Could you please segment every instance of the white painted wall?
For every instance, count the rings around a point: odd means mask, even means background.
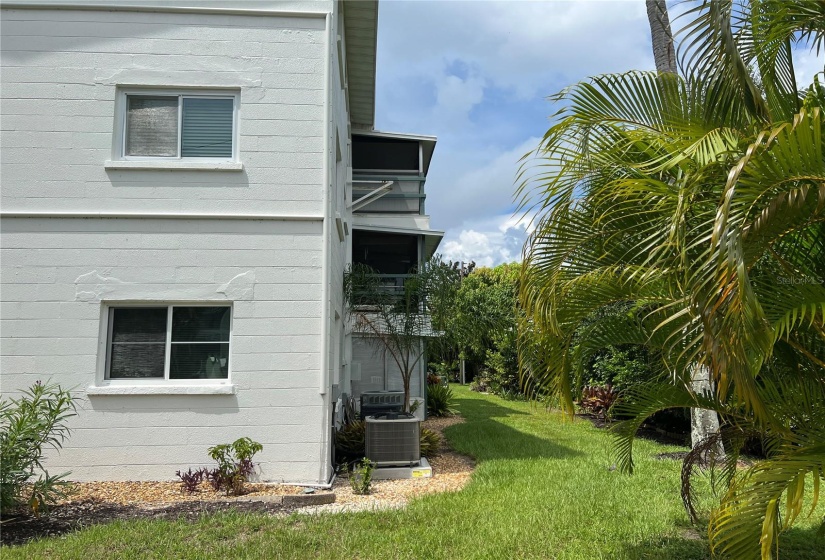
[[[104,210],[308,214],[322,213],[324,66],[325,18],[308,18],[166,13],[4,9],[0,30],[2,57],[2,153],[4,210]],[[244,171],[218,173],[104,169],[104,162],[112,158],[116,87],[122,84],[175,87],[227,87],[240,89],[239,144]]]
[[[88,219],[4,218],[2,222],[2,387],[4,399],[41,378],[75,388],[81,410],[71,423],[74,432],[61,453],[48,458],[51,472],[69,469],[76,480],[172,479],[176,469],[209,463],[205,448],[246,435],[264,444],[260,458],[263,479],[302,482],[326,482],[328,395],[321,395],[323,283],[339,276],[342,244],[323,239],[324,185],[325,58],[325,18],[134,12],[4,9],[0,29],[2,53],[2,206],[4,212],[150,213],[306,216],[305,220],[167,219]],[[120,301],[151,302],[232,301],[231,382],[238,387],[235,395],[87,395],[85,390],[100,378],[101,322],[106,304]],[[103,162],[112,159],[115,96],[118,84],[181,87],[230,87],[240,89],[239,143],[242,172],[106,170]],[[324,266],[324,243],[331,243],[330,266]],[[340,295],[330,299],[332,309],[340,308]],[[336,122],[345,122],[338,99]]]
[[[2,286],[2,380],[4,397],[32,384],[35,380],[51,380],[75,389],[81,410],[71,423],[73,433],[62,453],[49,459],[50,471],[72,470],[72,478],[80,480],[133,479],[171,479],[178,468],[209,463],[206,447],[248,436],[264,444],[260,459],[265,480],[312,481],[318,472],[322,400],[317,391],[320,362],[320,222],[294,222],[219,220],[147,220],[3,219],[2,224],[3,263]],[[105,350],[105,334],[100,331],[106,303],[151,302],[233,302],[233,329],[230,346],[230,381],[238,387],[236,395],[87,395],[85,390],[103,377],[99,358]]]
[[[344,336],[347,323],[343,289],[344,273],[350,257],[351,227],[352,215],[347,205],[347,195],[350,190],[347,184],[347,170],[351,161],[351,144],[349,130],[349,115],[346,103],[346,93],[341,78],[346,73],[339,55],[346,57],[346,43],[340,4],[336,3],[331,19],[332,27],[330,51],[330,118],[329,158],[330,178],[329,184],[330,202],[329,214],[333,221],[331,229],[330,244],[331,317],[332,321],[330,349],[332,353],[337,345],[339,349],[337,359],[332,361],[334,370],[331,375],[334,384],[339,384],[340,391],[349,392],[342,368],[349,360],[349,340]],[[334,221],[339,218],[345,226],[345,234],[342,240],[338,230],[338,224]],[[338,48],[338,37],[341,37],[341,49]]]

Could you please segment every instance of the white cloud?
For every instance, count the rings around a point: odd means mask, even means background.
[[[443,256],[450,261],[460,261],[464,262],[475,261],[478,266],[494,266],[494,257],[492,243],[488,235],[484,233],[477,232],[473,230],[464,230],[460,232],[457,240],[448,241],[444,243],[443,250]]]
[[[427,204],[434,223],[439,227],[454,228],[467,221],[480,219],[487,216],[501,214],[513,207],[515,188],[514,184],[518,172],[520,159],[538,145],[540,138],[530,137],[511,149],[491,156],[481,165],[477,165],[476,152],[466,161],[458,154],[454,153],[447,156],[437,152],[442,161],[428,177],[427,190]]]
[[[794,69],[798,88],[805,88],[811,85],[814,75],[820,73],[819,79],[822,84],[823,78],[822,74],[825,65],[821,53],[817,53],[815,49],[799,50],[794,52]]]
[[[466,228],[458,228],[447,232],[440,251],[446,260],[469,262],[473,261],[478,266],[484,266],[491,267],[506,262],[521,261],[521,253],[527,233],[527,223],[508,214],[477,221],[468,223]]]
[[[521,99],[553,93],[551,82],[570,83],[594,74],[652,67],[649,32],[643,0],[587,2],[557,1],[532,2],[511,0],[504,2],[424,2],[392,1],[382,4],[382,25],[392,26],[391,31],[384,27],[379,54],[379,72],[392,80],[394,76],[416,73],[425,78],[431,78],[434,70],[444,71],[443,62],[458,59],[478,69],[482,77],[498,87],[513,89]],[[416,26],[408,23],[420,19],[423,12],[427,18]],[[408,61],[403,66],[384,63],[398,60]]]
[[[477,104],[481,101],[483,94],[483,81],[476,78],[464,80],[456,76],[450,75],[443,78],[438,87],[437,99],[438,105],[448,109],[457,109],[466,111],[472,106]]]
[[[384,129],[438,135],[439,141],[428,176],[426,206],[433,228],[447,231],[440,251],[453,260],[474,260],[481,266],[520,259],[527,224],[518,216],[513,216],[515,181],[521,157],[535,148],[548,124],[544,117],[555,110],[544,98],[573,83],[598,74],[653,68],[648,24],[643,0],[581,1],[434,1],[383,0],[381,4],[377,69],[377,126]]]

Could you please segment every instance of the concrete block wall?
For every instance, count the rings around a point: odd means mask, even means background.
[[[132,211],[322,214],[325,24],[324,17],[280,17],[144,12],[4,9],[0,25],[2,120],[0,163],[3,168],[3,205],[5,210]],[[242,172],[196,172],[106,169],[103,162],[112,159],[116,93],[119,85],[168,87],[233,88],[240,92],[238,140]]]
[[[2,220],[1,348],[3,397],[12,396],[36,380],[52,380],[75,389],[81,410],[71,422],[73,434],[60,455],[50,454],[47,465],[52,472],[70,469],[75,480],[172,480],[176,469],[210,463],[205,448],[246,435],[264,444],[260,459],[263,480],[324,483],[329,405],[319,391],[323,343],[322,284],[328,282],[323,264],[325,65],[327,39],[323,14],[289,17],[256,15],[3,8],[0,26],[2,57],[0,164],[3,170],[2,208],[5,213],[173,213],[177,218],[72,218],[6,217]],[[231,378],[235,395],[88,395],[86,390],[100,381],[105,306],[121,301],[153,303],[228,302],[232,303]],[[238,140],[242,171],[123,170],[104,167],[113,156],[116,94],[119,86],[234,88],[240,93]],[[192,214],[270,215],[270,219],[192,219]],[[317,2],[319,9],[332,9],[328,2]]]
[[[248,436],[265,445],[259,458],[264,480],[314,482],[319,476],[324,410],[318,387],[321,352],[320,221],[306,222],[215,220],[148,220],[4,219],[1,224],[3,249],[2,300],[2,338],[0,342],[3,396],[11,396],[38,380],[50,380],[74,389],[79,405],[78,415],[71,420],[72,434],[61,454],[50,454],[47,465],[54,473],[70,469],[75,480],[171,480],[177,468],[210,463],[206,447]],[[236,386],[236,395],[89,395],[86,390],[102,380],[101,354],[105,353],[105,331],[101,330],[107,306],[118,302],[201,303],[231,304],[230,382]],[[234,246],[232,250],[206,248],[209,244]],[[298,245],[293,255],[279,248]]]
[[[348,331],[348,323],[343,291],[343,280],[345,271],[351,256],[352,222],[352,213],[348,206],[351,201],[351,190],[347,183],[348,169],[351,165],[351,140],[349,132],[349,115],[347,109],[346,92],[342,78],[346,81],[346,64],[338,55],[346,57],[347,42],[340,5],[336,4],[331,19],[334,37],[341,37],[341,48],[334,47],[331,58],[330,108],[332,137],[329,163],[331,171],[331,213],[342,220],[348,233],[341,239],[336,229],[332,234],[330,247],[331,251],[330,268],[333,317],[337,311],[340,318],[332,327],[331,335],[334,339],[330,347],[337,349],[333,357],[334,371],[332,376],[341,393],[352,394],[347,366],[351,361],[351,337]]]

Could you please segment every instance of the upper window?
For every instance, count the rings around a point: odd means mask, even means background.
[[[109,307],[106,379],[169,379],[174,380],[197,379],[227,379],[229,371],[229,356],[231,308],[227,306],[169,306],[124,307]]]
[[[178,93],[141,91],[137,92],[124,92],[121,152],[122,159],[225,160],[236,160],[236,134],[237,94]]]

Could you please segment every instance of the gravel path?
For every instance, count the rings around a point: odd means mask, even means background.
[[[465,421],[462,417],[455,416],[444,418],[432,418],[422,423],[422,427],[437,431],[442,437],[442,443],[438,455],[428,459],[433,471],[433,477],[401,480],[385,480],[373,481],[371,495],[358,495],[354,494],[346,477],[337,477],[333,489],[336,495],[336,503],[302,508],[298,512],[309,514],[395,509],[403,508],[414,497],[435,493],[459,491],[468,483],[475,465],[470,458],[453,452],[446,444],[442,431],[448,427]]]

